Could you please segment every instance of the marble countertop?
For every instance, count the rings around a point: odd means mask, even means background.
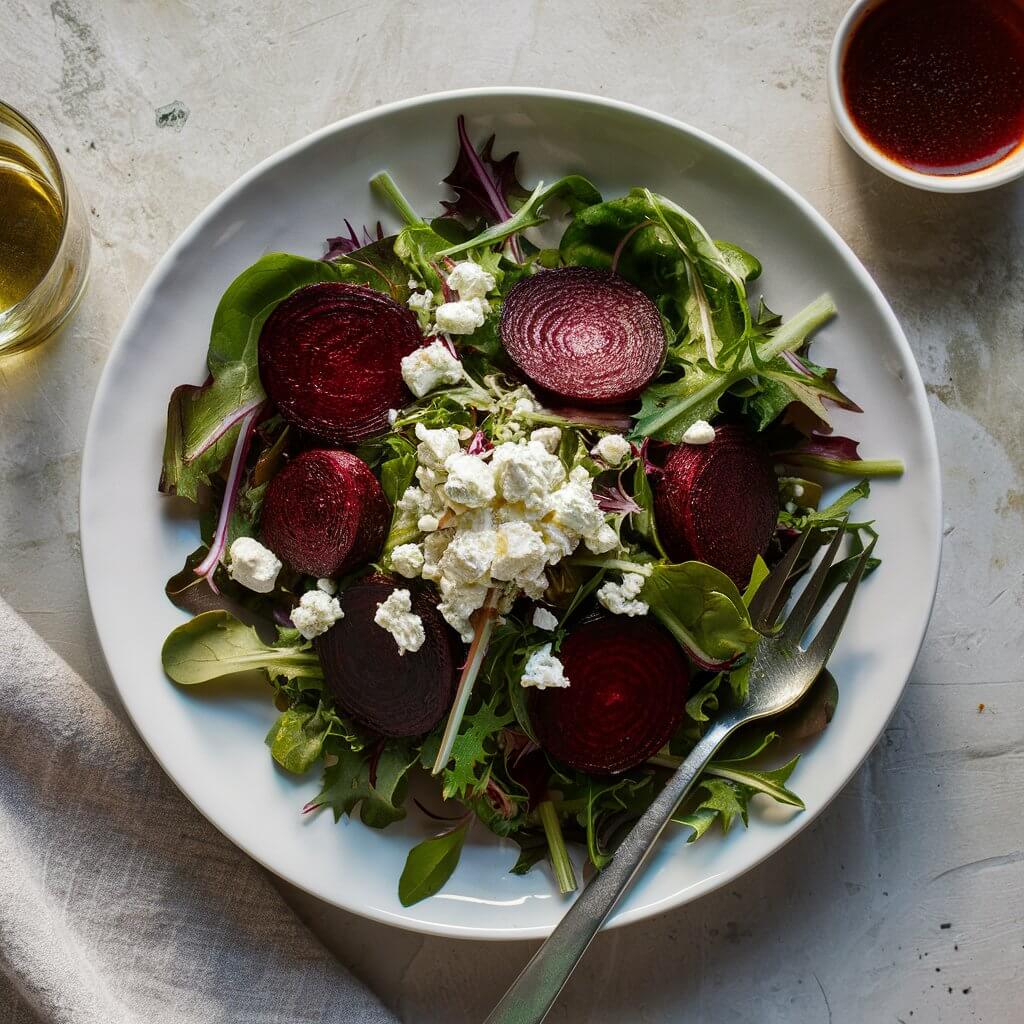
[[[6,0],[0,96],[34,117],[64,156],[85,195],[95,239],[91,286],[72,328],[37,352],[0,363],[0,591],[67,660],[113,700],[89,615],[80,566],[77,503],[80,453],[95,383],[131,301],[167,245],[215,195],[261,158],[328,122],[389,100],[455,87],[508,84],[560,87],[625,99],[691,122],[747,152],[802,192],[844,236],[883,288],[905,327],[929,392],[943,463],[946,548],[934,618],[904,698],[876,750],[828,811],[784,850],[725,890],[660,918],[602,936],[552,1016],[553,1021],[648,1024],[682,1021],[849,1024],[1019,1020],[1024,981],[1024,706],[1024,417],[1024,182],[987,194],[945,197],[908,190],[865,167],[831,127],[825,88],[825,58],[846,0],[684,0],[469,3],[155,0]],[[288,897],[331,947],[410,1023],[476,1022],[532,950],[530,944],[475,944],[407,934],[359,919],[289,890]]]

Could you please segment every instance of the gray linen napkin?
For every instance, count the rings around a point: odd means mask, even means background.
[[[329,955],[286,906],[262,869],[230,844],[188,804],[127,726],[111,713],[93,691],[0,598],[0,1022],[8,1024],[202,1024],[206,1022],[392,1024],[396,1019]]]

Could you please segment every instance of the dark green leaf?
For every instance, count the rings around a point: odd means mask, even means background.
[[[354,751],[338,743],[336,755],[337,761],[325,769],[322,791],[307,807],[307,811],[330,806],[336,821],[344,814],[351,815],[356,807],[360,806],[360,817],[363,823],[373,828],[382,828],[404,817],[406,812],[402,806],[407,786],[407,772],[417,758],[405,743],[390,741],[381,749]],[[333,754],[335,745],[331,744]]]
[[[467,825],[465,823],[444,834],[420,843],[409,852],[399,883],[399,897],[403,906],[408,907],[437,893],[450,877],[458,863],[466,836]]]

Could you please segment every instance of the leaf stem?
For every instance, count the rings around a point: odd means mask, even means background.
[[[846,476],[872,477],[898,477],[904,473],[905,468],[902,460],[841,460],[808,454],[792,453],[781,456],[779,460],[786,465],[814,468]]]
[[[450,760],[453,746],[458,734],[474,684],[484,662],[497,615],[498,588],[490,588],[484,604],[476,614],[474,637],[469,649],[466,663],[459,681],[453,706],[450,712],[431,774],[435,776],[442,772]]]
[[[572,864],[566,847],[557,812],[553,802],[547,798],[538,805],[538,814],[546,836],[552,868],[560,891],[563,895],[576,891],[578,884]]]
[[[391,202],[407,225],[413,226],[422,225],[426,223],[413,209],[388,172],[382,172],[370,180],[370,187]]]

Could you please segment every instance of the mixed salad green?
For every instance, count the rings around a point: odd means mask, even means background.
[[[784,320],[751,294],[762,267],[755,255],[713,236],[677,202],[641,186],[609,200],[579,174],[525,188],[518,179],[517,153],[495,158],[493,136],[478,150],[460,117],[458,154],[440,216],[415,210],[386,172],[370,183],[400,219],[398,232],[347,226],[319,260],[280,252],[261,257],[227,288],[213,318],[205,384],[178,386],[170,400],[160,490],[195,502],[201,543],[166,587],[170,600],[193,616],[167,637],[162,658],[168,677],[183,686],[256,673],[266,679],[280,714],[266,738],[272,758],[289,774],[321,773],[322,788],[303,810],[358,816],[373,829],[419,813],[426,838],[411,849],[397,888],[405,906],[435,894],[450,877],[474,828],[516,840],[515,874],[547,860],[563,893],[579,882],[566,844],[578,844],[595,870],[607,863],[618,841],[717,713],[744,698],[750,656],[759,639],[746,608],[770,567],[798,535],[809,532],[807,559],[837,530],[847,531],[849,554],[832,569],[828,590],[841,584],[875,531],[855,514],[871,477],[899,475],[899,462],[862,460],[853,440],[832,433],[832,409],[858,410],[828,367],[809,357],[810,338],[837,312],[826,294]],[[781,740],[803,740],[825,728],[837,706],[837,685],[826,671],[800,706],[775,721],[741,731],[711,764],[675,820],[696,840],[717,823],[727,832],[758,793],[799,810],[802,800],[786,786],[798,759],[764,767]],[[437,779],[434,797],[410,809],[409,779],[420,771]],[[857,478],[837,500],[824,503],[822,486],[835,475]],[[531,229],[564,225],[558,247],[539,245]],[[337,366],[346,345],[359,357]]]

